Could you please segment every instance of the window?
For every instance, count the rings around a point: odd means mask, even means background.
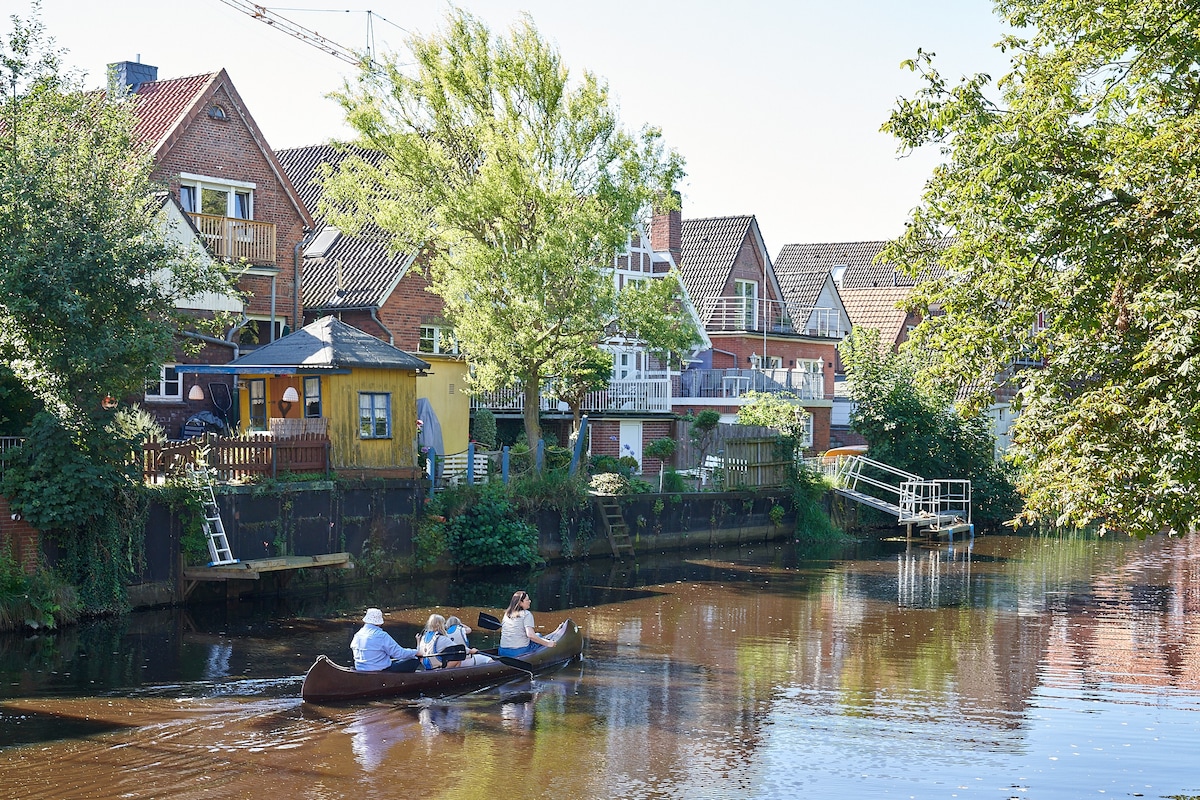
[[[814,419],[812,413],[805,413],[802,422],[802,429],[799,435],[799,446],[806,449],[813,447],[814,431]]]
[[[304,417],[309,418],[318,418],[322,417],[321,403],[320,378],[316,377],[304,377]]]
[[[783,360],[781,356],[765,356],[765,369],[783,369]]]
[[[459,353],[457,343],[450,328],[439,326],[421,326],[418,347],[418,352],[438,354],[455,354]]]
[[[734,284],[735,296],[741,299],[741,315],[742,330],[757,330],[757,290],[758,286],[757,282],[737,279]]]
[[[188,213],[200,213],[208,215],[241,219],[253,219],[253,191],[256,185],[252,183],[207,177],[182,173],[180,185],[180,204]]]
[[[145,400],[150,401],[179,401],[183,400],[182,389],[182,382],[174,364],[161,366],[158,382],[148,382],[145,391]]]
[[[375,393],[359,392],[360,421],[360,439],[382,439],[391,438],[391,430],[390,393]]]
[[[267,408],[265,387],[266,383],[265,379],[252,379],[248,381],[249,397],[249,424],[250,430],[263,431],[267,430]]]
[[[848,265],[836,265],[831,268],[831,276],[834,282],[840,286],[844,275],[848,268]]]
[[[274,335],[272,335],[272,326],[269,318],[251,319],[239,330],[238,341],[240,347],[252,347],[267,344],[281,337],[287,325],[287,317],[277,316],[274,328]]]

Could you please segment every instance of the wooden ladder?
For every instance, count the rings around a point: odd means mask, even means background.
[[[632,541],[617,498],[612,496],[597,496],[596,500],[601,512],[614,558],[621,558],[625,555],[634,556],[635,554]]]

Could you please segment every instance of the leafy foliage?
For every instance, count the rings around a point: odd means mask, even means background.
[[[994,459],[994,444],[989,423],[983,415],[964,420],[956,413],[951,398],[917,382],[917,365],[911,355],[882,352],[877,331],[857,328],[841,347],[857,408],[851,418],[851,427],[865,437],[873,458],[903,470],[931,478],[968,479],[972,482],[973,517],[980,525],[995,525],[1010,519],[1019,509],[1019,501],[1008,475]]]
[[[986,404],[993,382],[1011,379],[1013,359],[1041,361],[1043,366],[1014,376],[1021,389],[1012,451],[1029,516],[1072,527],[1091,524],[1141,535],[1167,528],[1191,532],[1200,520],[1196,448],[1200,440],[1200,400],[1195,373],[1198,356],[1200,208],[1200,74],[1195,67],[1200,58],[1200,7],[1161,0],[1078,0],[1005,0],[996,9],[1016,30],[999,44],[1011,57],[1011,72],[994,84],[986,74],[949,84],[923,51],[907,65],[924,79],[924,88],[899,103],[885,126],[906,150],[933,144],[946,158],[930,178],[907,231],[883,256],[916,272],[936,264],[946,269],[941,278],[923,284],[913,304],[946,312],[920,325],[916,338],[939,357],[928,375],[932,381],[973,388],[972,408]]]
[[[472,421],[473,429],[473,439],[488,449],[496,449],[498,445],[497,429],[495,416],[491,410],[486,408],[480,408],[474,412]]]
[[[27,628],[35,630],[56,628],[63,624],[68,624],[78,620],[80,605],[75,590],[52,571],[41,566],[29,575],[13,558],[9,548],[0,549],[0,632]]]
[[[542,563],[538,548],[538,531],[534,526],[518,517],[516,508],[506,495],[503,486],[494,484],[460,488],[453,508],[446,509],[443,533],[445,542],[454,563],[460,566],[500,566],[533,565]]]
[[[337,96],[362,146],[382,154],[380,161],[349,156],[326,184],[326,211],[337,224],[349,228],[370,221],[429,255],[432,290],[441,296],[460,346],[474,366],[474,381],[485,390],[524,382],[526,439],[539,439],[538,395],[555,366],[599,342],[618,309],[612,279],[601,270],[624,245],[637,217],[658,195],[668,195],[682,173],[682,159],[662,146],[658,130],[646,128],[633,135],[621,129],[605,83],[587,71],[574,78],[527,18],[503,36],[495,36],[466,11],[452,11],[444,33],[410,39],[412,68],[402,70],[398,57],[389,56],[382,71],[365,70]]]

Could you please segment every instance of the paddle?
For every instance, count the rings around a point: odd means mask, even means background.
[[[478,625],[479,627],[491,630],[502,630],[502,624],[500,620],[495,617],[480,611],[478,621]]]

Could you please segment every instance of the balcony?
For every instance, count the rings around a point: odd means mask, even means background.
[[[780,301],[735,297],[717,297],[708,299],[698,310],[708,332],[744,332],[788,334],[841,339],[841,327],[840,312],[830,308],[819,308],[805,309],[797,316],[790,313],[785,303]]]
[[[688,369],[676,378],[676,398],[738,398],[751,391],[767,393],[791,393],[802,400],[820,400],[831,399],[826,396],[823,375],[809,371],[780,369]]]
[[[669,412],[671,408],[671,380],[666,377],[616,380],[611,381],[607,388],[592,392],[585,396],[581,409],[584,413],[621,412]],[[471,409],[486,408],[496,413],[521,413],[524,408],[524,390],[519,384],[492,392],[482,392],[472,396]],[[539,409],[543,412],[566,411],[568,407],[544,390],[540,396]]]
[[[245,262],[257,265],[276,265],[276,224],[251,220],[196,213],[191,213],[191,217],[208,249],[215,257],[232,262]]]

